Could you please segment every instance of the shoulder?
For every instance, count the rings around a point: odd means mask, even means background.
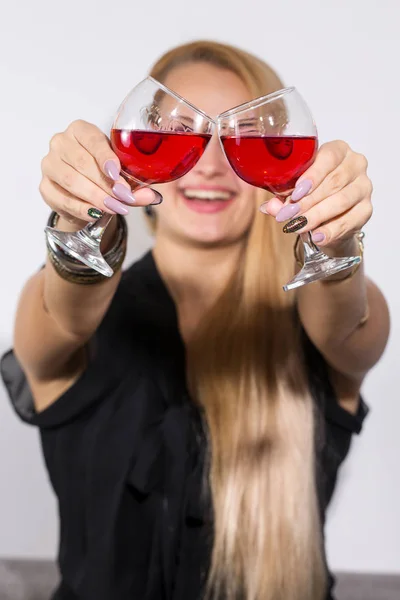
[[[46,382],[46,393],[49,400],[41,401],[44,410],[36,411],[32,386],[12,349],[4,355],[1,362],[1,374],[4,381],[13,407],[23,421],[44,428],[63,424],[81,415],[90,407],[99,406],[103,400],[111,400],[120,384],[127,376],[139,379],[144,367],[149,368],[148,345],[146,341],[147,302],[146,281],[151,271],[151,259],[148,254],[133,264],[124,272],[110,305],[100,325],[82,352],[82,368],[77,369],[62,381]],[[36,394],[44,396],[44,389],[36,390]]]

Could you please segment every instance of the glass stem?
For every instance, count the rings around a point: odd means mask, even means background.
[[[307,261],[313,258],[316,254],[320,253],[320,249],[316,246],[312,240],[312,235],[311,231],[301,235],[302,243],[303,243],[304,257],[305,261]]]
[[[89,238],[90,242],[94,243],[95,245],[99,245],[103,236],[105,230],[115,215],[105,213],[101,218],[94,222],[90,223],[82,230],[82,234],[85,238],[85,239]]]

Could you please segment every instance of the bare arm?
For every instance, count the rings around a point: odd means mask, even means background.
[[[363,264],[351,279],[342,279],[347,273],[340,273],[329,280],[324,280],[299,288],[297,300],[300,319],[310,339],[327,360],[341,405],[355,408],[361,383],[368,370],[376,364],[383,352],[389,335],[389,316],[386,301],[376,285],[365,277]],[[307,221],[296,231],[300,234],[312,232],[316,243],[330,256],[347,256],[359,253],[354,234],[362,229],[372,215],[372,184],[367,174],[367,160],[364,156],[355,152],[344,141],[332,141],[321,146],[313,164],[303,175],[297,184],[296,191],[287,203],[292,205],[291,214],[303,215]],[[283,210],[282,202],[275,198],[268,203],[266,212],[281,221],[287,219],[288,209]],[[368,310],[369,316],[365,323],[361,324]]]
[[[109,306],[120,280],[120,272],[96,285],[81,285],[69,282],[60,277],[48,260],[44,269],[28,280],[21,294],[16,317],[14,344],[14,351],[29,381],[35,399],[36,409],[41,410],[47,406],[72,384],[86,366],[85,345],[97,329]],[[128,203],[130,190],[127,183],[118,176],[120,168],[118,159],[111,149],[105,135],[93,125],[82,121],[76,121],[65,132],[57,135],[51,140],[49,153],[42,162],[43,177],[40,187],[41,194],[48,205],[61,216],[56,227],[65,230],[78,230],[92,219],[88,214],[88,209],[94,207],[111,214],[127,212],[125,205],[119,202],[121,187],[125,190],[123,197]],[[113,244],[117,221],[113,219],[106,231],[102,243],[103,251]],[[144,205],[154,200],[154,194],[148,190],[135,196],[137,206]],[[103,201],[112,196],[114,211],[107,208]],[[110,162],[113,166],[110,173]]]
[[[36,409],[42,410],[70,386],[83,371],[86,365],[85,345],[99,325],[111,301],[120,280],[120,273],[116,273],[113,277],[95,285],[86,286],[67,282],[58,275],[48,260],[45,268],[30,278],[24,287],[19,301],[15,324],[14,351],[28,378],[35,400]],[[64,224],[59,222],[60,229]]]
[[[366,373],[377,363],[385,348],[389,333],[389,313],[386,301],[380,290],[372,281],[365,277],[362,265],[353,277],[343,280],[343,274],[336,276],[336,280],[324,280],[300,289],[298,296],[298,308],[301,321],[309,337],[325,357],[331,367],[335,378],[344,384],[344,379],[334,375],[336,371],[349,379],[360,384]],[[356,244],[351,240],[346,244],[335,255],[351,255],[357,252]],[[362,324],[364,315],[368,315],[366,322]]]
[[[98,327],[108,307],[120,279],[120,272],[100,283],[88,286],[71,283],[63,279],[58,275],[48,260],[45,268],[30,278],[24,287],[19,301],[16,319],[14,344],[16,355],[25,368],[39,378],[46,379],[61,371],[65,363],[77,349],[83,346]],[[59,222],[60,229],[64,224]]]

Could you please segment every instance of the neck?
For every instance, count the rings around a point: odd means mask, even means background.
[[[211,307],[228,282],[232,274],[237,267],[243,247],[243,242],[228,246],[207,248],[192,246],[185,246],[176,241],[160,237],[156,241],[153,253],[159,270],[175,302],[180,319],[183,337],[187,338],[200,320],[202,315]],[[183,330],[187,328],[188,336]]]

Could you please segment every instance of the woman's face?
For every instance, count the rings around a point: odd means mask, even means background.
[[[180,179],[163,185],[155,186],[164,197],[164,202],[155,209],[157,222],[156,233],[157,238],[165,236],[186,245],[215,246],[228,245],[243,239],[250,227],[255,214],[254,188],[237,177],[227,161],[220,146],[216,132],[201,158],[192,170]],[[175,69],[166,77],[165,84],[211,117],[215,117],[222,112],[251,99],[249,91],[237,75],[230,71],[214,67],[205,63],[192,63]]]

